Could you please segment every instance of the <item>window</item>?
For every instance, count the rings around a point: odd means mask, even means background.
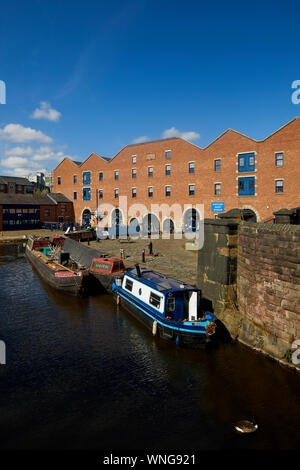
[[[148,177],[153,177],[153,167],[148,167]]]
[[[117,199],[118,199],[119,195],[119,191],[120,190],[116,189],[114,191],[114,198]]]
[[[83,184],[91,184],[91,172],[84,172],[83,175]]]
[[[238,181],[238,195],[241,196],[251,196],[255,195],[255,178],[253,177],[246,177],[244,178],[239,178]]]
[[[132,188],[132,198],[136,198],[136,188]]]
[[[136,155],[133,155],[132,158],[132,164],[136,164]]]
[[[149,303],[153,306],[158,309],[160,308],[161,296],[158,295],[153,292],[150,292],[150,294]]]
[[[18,191],[22,191],[23,186],[19,185],[18,184],[16,188],[17,190]]]
[[[241,172],[250,172],[255,170],[255,154],[253,151],[252,153],[248,153],[238,154],[238,171]]]
[[[194,196],[195,192],[195,185],[193,184],[191,185],[189,185],[189,196]]]
[[[119,172],[120,171],[116,170],[114,172],[114,179],[117,180],[119,179]]]
[[[214,193],[216,196],[220,196],[221,194],[221,183],[215,183],[214,186]]]
[[[275,153],[275,163],[276,167],[282,167],[283,165],[283,152],[278,152],[280,153]]]
[[[153,187],[148,187],[148,197],[151,198],[153,197]]]
[[[66,211],[66,206],[67,205],[63,204],[61,206],[61,212],[63,215]]]
[[[167,150],[166,152],[165,150],[165,158],[166,160],[170,160],[171,158],[171,150]]]
[[[132,179],[135,179],[136,177],[136,170],[134,167],[132,170]]]
[[[127,278],[126,277],[125,285],[125,289],[131,292],[132,292],[133,285],[133,281],[132,281]]]
[[[50,215],[50,210],[48,209],[47,208],[44,212],[44,216],[47,217],[51,216]]]
[[[103,199],[103,190],[101,189],[99,190],[98,191],[98,197],[99,199]]]
[[[165,166],[165,172],[166,176],[170,176],[171,174],[171,165],[169,164]]]
[[[189,174],[194,174],[195,165],[194,162],[189,162]]]
[[[103,172],[99,172],[99,181],[103,181]]]
[[[62,177],[58,176],[58,185],[61,185],[61,178]]]
[[[73,196],[74,200],[77,200],[77,192],[74,192]]]
[[[77,184],[77,175],[74,175],[73,178],[73,183],[76,184]]]
[[[91,192],[90,188],[83,188],[83,200],[91,200]]]
[[[5,190],[5,185],[4,184],[0,184],[0,190]]]
[[[282,193],[284,192],[283,187],[283,180],[276,180],[275,183],[275,193]]]
[[[220,172],[221,170],[221,159],[217,159],[215,160],[214,161],[214,171],[216,172]]]
[[[166,197],[170,197],[171,195],[171,186],[166,186],[165,189],[165,193]]]

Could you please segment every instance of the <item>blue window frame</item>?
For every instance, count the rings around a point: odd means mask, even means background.
[[[91,200],[91,189],[89,188],[83,188],[83,200]]]
[[[77,184],[77,175],[73,175],[73,180],[74,184]]]
[[[61,183],[61,178],[62,177],[58,176],[58,185],[62,184]]]
[[[256,153],[252,152],[250,153],[246,153],[238,154],[238,171],[241,172],[250,172],[255,170],[255,154]]]
[[[77,192],[74,192],[73,196],[74,200],[77,200]]]
[[[251,196],[255,195],[255,178],[253,177],[245,177],[243,178],[239,178],[238,181],[238,192],[239,196]]]
[[[91,184],[91,172],[84,172],[83,175],[83,184]]]
[[[99,181],[103,181],[103,172],[99,172]]]

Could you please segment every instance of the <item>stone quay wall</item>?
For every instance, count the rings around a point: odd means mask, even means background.
[[[242,316],[242,323],[239,333],[240,338],[249,344],[262,350],[276,357],[283,357],[286,351],[290,349],[293,341],[300,338],[300,226],[292,225],[284,225],[254,224],[247,223],[239,225],[238,238],[237,293],[238,310]]]
[[[294,225],[250,223],[227,219],[216,221],[208,219],[205,223],[205,240],[203,248],[198,254],[198,265],[197,284],[201,288],[203,297],[210,301],[215,312],[227,329],[232,337],[277,359],[282,359],[291,348],[293,341],[300,338],[300,226]]]

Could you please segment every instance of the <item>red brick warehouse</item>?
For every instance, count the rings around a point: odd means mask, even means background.
[[[257,221],[266,221],[273,216],[273,212],[282,208],[293,208],[300,204],[299,186],[300,144],[300,118],[297,117],[261,141],[254,140],[230,128],[205,148],[201,148],[180,138],[174,138],[126,146],[115,157],[108,159],[93,153],[83,162],[74,162],[66,157],[54,171],[54,192],[62,192],[73,201],[76,221],[81,222],[97,209],[97,201],[111,204],[117,209],[119,196],[127,196],[129,205],[133,203],[145,204],[150,214],[151,204],[193,204],[204,204],[204,217],[214,217],[217,210],[229,210],[235,208],[250,209]],[[161,230],[166,221],[158,220]],[[223,203],[218,207],[212,203]]]

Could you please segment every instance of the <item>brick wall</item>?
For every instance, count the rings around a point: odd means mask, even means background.
[[[291,225],[249,224],[240,224],[238,239],[238,274],[237,281],[238,307],[243,319],[239,335],[240,339],[277,357],[283,357],[284,353],[291,348],[292,341],[300,338],[300,227]]]
[[[300,119],[296,118],[286,125],[262,141],[257,141],[232,130],[227,131],[204,149],[178,138],[163,140],[124,147],[112,160],[106,161],[93,152],[82,164],[78,165],[66,158],[54,171],[54,192],[62,192],[74,202],[75,215],[76,221],[81,221],[83,209],[96,210],[96,189],[103,189],[103,202],[118,206],[118,201],[114,197],[114,189],[119,188],[119,196],[128,196],[128,203],[142,203],[150,210],[150,205],[156,203],[179,204],[204,204],[205,217],[213,217],[211,210],[211,202],[225,202],[225,210],[236,208],[249,208],[255,212],[259,221],[263,221],[273,216],[273,212],[283,207],[290,208],[300,205],[300,196],[298,190],[298,179],[300,155],[299,141],[300,137]],[[238,173],[237,153],[256,151],[255,171],[248,173]],[[238,179],[242,176],[255,176],[255,196],[238,196]],[[91,171],[91,201],[83,201],[82,190],[83,190],[82,175],[84,171]],[[284,167],[275,167],[275,152],[284,152]],[[275,179],[284,179],[284,194],[275,194]],[[214,196],[214,186],[216,182],[221,183],[221,196]],[[214,159],[221,159],[221,172],[214,172]],[[195,196],[189,197],[188,191],[188,184],[195,184]],[[188,165],[190,161],[195,161],[195,174],[189,174]],[[171,164],[171,176],[165,176],[165,164]],[[165,185],[171,185],[171,197],[165,197]],[[147,193],[148,186],[153,186],[153,198],[149,199]],[[148,166],[154,166],[153,178],[148,178]],[[171,150],[171,160],[167,161],[165,157],[165,150]],[[138,196],[132,200],[131,190],[135,186]],[[134,167],[137,171],[137,178],[132,180],[131,171]],[[119,170],[119,181],[114,180],[114,170]],[[103,181],[99,182],[99,171],[103,171]],[[132,164],[131,156],[136,154],[136,164]],[[149,161],[149,154],[154,154],[155,158]],[[72,180],[75,174],[77,178],[77,184]],[[58,185],[58,176],[62,184]],[[78,194],[74,201],[74,192]]]

